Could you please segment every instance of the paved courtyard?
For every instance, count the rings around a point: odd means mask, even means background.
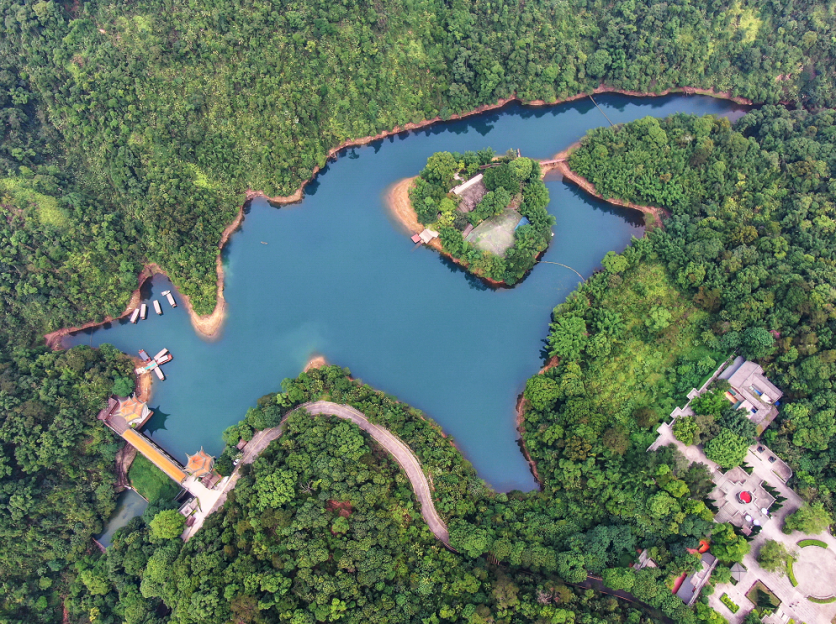
[[[836,577],[836,553],[829,548],[825,549],[815,546],[809,546],[804,548],[796,548],[799,559],[793,564],[793,569],[798,585],[798,589],[808,596],[812,596],[820,598],[826,598],[836,595],[836,587],[833,582]]]
[[[755,606],[745,596],[758,579],[781,600],[781,605],[771,617],[764,620],[767,624],[786,624],[791,618],[798,624],[831,624],[836,616],[836,603],[816,604],[807,600],[807,596],[826,597],[836,594],[836,539],[827,532],[813,536],[807,536],[796,531],[786,536],[781,530],[785,517],[800,508],[803,501],[783,480],[786,476],[783,471],[775,469],[775,463],[769,461],[770,454],[758,451],[758,445],[752,445],[744,462],[753,468],[752,477],[767,482],[785,499],[781,508],[761,517],[762,529],[752,541],[750,553],[745,556],[743,562],[746,572],[736,586],[731,583],[716,586],[714,593],[708,597],[710,606],[727,619],[730,624],[741,624],[744,618]],[[774,540],[784,544],[787,549],[804,555],[804,560],[799,560],[804,581],[798,578],[798,563],[793,568],[800,586],[793,587],[787,576],[762,570],[757,561],[757,554],[766,540]],[[664,422],[657,430],[660,436],[648,450],[651,451],[672,443],[687,459],[707,465],[716,484],[726,479],[719,466],[707,458],[698,446],[686,446],[675,438],[670,424]],[[808,556],[811,547],[800,549],[796,542],[809,537],[813,537],[828,544],[827,550],[818,548]],[[719,599],[725,593],[740,609],[734,615]],[[834,568],[830,565],[827,561],[833,561]]]

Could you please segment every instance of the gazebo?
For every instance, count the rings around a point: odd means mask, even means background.
[[[742,581],[747,572],[747,569],[739,563],[735,563],[730,570],[732,578],[737,582]]]
[[[199,478],[212,472],[214,464],[214,458],[206,453],[202,446],[199,452],[188,457],[188,462],[185,470],[194,477]]]
[[[146,421],[152,414],[147,405],[134,397],[117,397],[118,406],[112,415],[123,418],[128,426],[138,427]]]

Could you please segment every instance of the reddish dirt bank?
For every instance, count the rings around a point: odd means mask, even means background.
[[[670,216],[670,212],[660,207],[639,205],[631,202],[613,198],[607,198],[598,193],[593,184],[581,176],[573,172],[569,167],[567,162],[554,163],[554,169],[560,172],[563,176],[579,186],[588,193],[610,204],[637,210],[652,216],[657,227],[663,227],[662,217],[666,218]]]
[[[611,93],[639,97],[661,97],[672,94],[704,95],[729,100],[742,105],[753,105],[751,100],[715,90],[690,87],[673,88],[658,92],[644,92],[619,89],[605,85],[601,85],[593,90],[592,95]],[[326,160],[331,160],[343,149],[360,146],[404,132],[417,130],[445,120],[438,116],[415,123],[410,122],[378,134],[357,139],[348,140],[329,150]],[[552,101],[537,100],[527,101],[517,97],[503,98],[493,104],[483,105],[465,113],[451,115],[446,121],[458,120],[501,108],[512,102],[522,103],[528,106],[550,106],[575,101],[588,97],[589,93],[580,93],[575,95],[556,99]],[[304,188],[317,174],[322,169],[317,165],[313,170],[310,179],[305,181],[292,195],[270,197],[260,191],[248,190],[247,198],[262,197],[273,203],[284,204],[301,201],[304,195]]]
[[[188,297],[181,295],[195,329],[201,335],[208,338],[217,336],[225,318],[226,304],[223,294],[224,276],[220,251],[243,220],[245,203],[233,221],[224,231],[218,246],[219,251],[216,263],[217,277],[217,302],[214,310],[210,315],[200,316],[195,313]],[[117,317],[106,316],[103,321],[92,321],[76,327],[64,328],[45,335],[46,345],[53,349],[60,349],[63,338],[71,333],[98,326],[128,316],[140,301],[140,287],[155,273],[166,274],[159,266],[152,263],[145,266],[138,276],[139,286],[132,294],[131,299],[125,311]],[[659,97],[679,93],[710,96],[729,100],[742,105],[753,105],[751,100],[711,89],[688,87],[668,89],[657,93],[626,90],[600,85],[591,93],[596,94],[612,93],[640,97]],[[346,141],[328,151],[326,160],[330,160],[345,148],[360,146],[404,132],[420,129],[444,120],[439,116],[416,123],[407,123],[376,135]],[[547,102],[542,100],[526,101],[516,97],[500,99],[494,104],[480,106],[463,114],[450,116],[448,120],[457,120],[500,108],[511,102],[518,102],[530,106],[551,106],[589,97],[587,93],[581,93]],[[268,196],[261,191],[248,190],[246,194],[247,202],[260,196],[275,204],[286,204],[301,201],[304,195],[304,188],[317,174],[321,169],[317,164],[308,180],[304,181],[294,193],[288,196]],[[655,208],[639,206],[617,200],[607,200],[596,193],[592,184],[565,168],[563,174],[592,194],[614,204],[653,213],[658,223],[662,224]],[[500,287],[502,282],[486,281]],[[405,194],[408,187],[407,183],[400,191]],[[549,168],[563,169],[557,164]]]
[[[537,470],[536,464],[531,457],[524,441],[524,435],[525,431],[524,422],[524,415],[527,404],[527,399],[525,399],[523,394],[520,394],[517,401],[516,408],[516,425],[520,438],[519,442],[525,458],[529,465],[532,473],[541,491],[543,487],[542,480]]]
[[[207,338],[216,337],[225,320],[226,304],[223,294],[224,282],[224,274],[221,255],[220,251],[227,242],[229,238],[240,225],[244,216],[244,206],[242,206],[235,218],[225,229],[218,245],[219,252],[216,259],[217,286],[216,305],[212,313],[203,316],[196,314],[189,297],[179,293],[180,303],[186,308],[193,326],[200,335]],[[138,275],[138,286],[133,292],[126,308],[123,313],[116,317],[106,316],[100,321],[92,321],[76,327],[63,328],[45,335],[45,341],[47,346],[54,350],[62,349],[62,339],[70,334],[83,330],[100,326],[113,321],[128,317],[141,301],[141,289],[145,282],[156,274],[166,274],[162,267],[154,263],[147,263]]]

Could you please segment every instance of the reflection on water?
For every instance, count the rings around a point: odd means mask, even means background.
[[[515,441],[514,404],[527,378],[540,368],[551,310],[577,286],[579,279],[572,271],[556,265],[539,264],[524,282],[512,289],[491,290],[429,249],[417,248],[391,223],[382,196],[395,181],[416,174],[433,152],[519,148],[525,156],[547,159],[607,120],[590,102],[580,102],[548,108],[529,109],[515,105],[488,114],[384,139],[362,148],[346,150],[350,157],[331,162],[307,189],[302,203],[277,209],[257,199],[224,254],[228,316],[221,339],[208,343],[195,335],[183,306],[171,310],[161,298],[165,314],[133,325],[126,323],[69,338],[68,344],[109,343],[132,355],[142,347],[152,355],[165,346],[175,358],[163,367],[167,381],[154,383],[153,402],[162,408],[149,427],[150,435],[178,459],[203,447],[214,455],[222,451],[221,431],[241,419],[261,395],[278,390],[281,379],[298,375],[311,353],[322,353],[333,363],[349,367],[356,377],[421,409],[442,425],[485,479],[499,490],[535,488],[535,483]],[[557,218],[554,240],[543,259],[568,265],[588,277],[608,250],[621,250],[642,233],[642,215],[589,198],[576,188],[551,177],[545,180],[551,194],[550,211]],[[597,101],[615,123],[678,112],[735,113],[736,105],[706,97],[682,96],[644,100],[602,95]],[[147,284],[149,301],[172,286],[159,275]]]

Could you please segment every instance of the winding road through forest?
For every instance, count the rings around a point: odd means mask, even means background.
[[[406,473],[421,507],[421,513],[431,531],[445,546],[449,547],[449,533],[446,525],[437,512],[433,502],[429,485],[418,459],[411,449],[396,436],[386,429],[370,422],[362,412],[350,406],[326,401],[317,401],[303,404],[285,416],[279,426],[257,432],[247,445],[239,466],[253,463],[260,453],[274,440],[280,437],[284,431],[284,423],[291,414],[303,410],[312,415],[327,415],[350,421],[366,432],[392,456]],[[195,523],[184,532],[183,538],[187,539],[193,535],[202,524],[204,519],[223,505],[227,494],[234,487],[239,475],[239,470],[237,466],[214,505],[204,514],[198,513]]]

